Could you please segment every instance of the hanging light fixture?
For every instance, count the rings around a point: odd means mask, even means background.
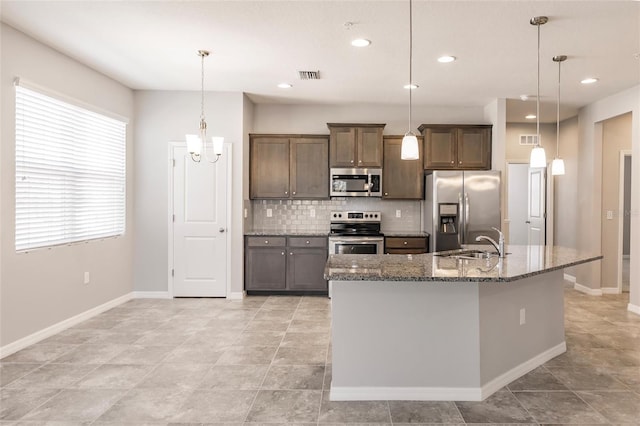
[[[565,170],[564,161],[560,158],[559,153],[559,143],[560,135],[559,131],[560,125],[560,97],[561,75],[561,63],[567,59],[567,55],[559,55],[553,57],[553,61],[558,63],[558,75],[557,98],[557,124],[556,131],[557,129],[556,146],[556,156],[552,162],[551,171],[553,175],[565,175]]]
[[[531,17],[530,24],[537,26],[537,90],[536,103],[537,109],[536,120],[537,124],[536,131],[536,146],[532,149],[530,157],[530,167],[546,167],[546,155],[544,149],[540,143],[540,26],[548,22],[548,17],[544,16]]]
[[[187,148],[193,161],[200,162],[202,157],[202,153],[204,150],[204,156],[209,163],[216,163],[222,154],[224,138],[222,137],[212,137],[211,141],[212,145],[212,150],[215,157],[213,161],[209,158],[206,147],[206,135],[207,125],[204,112],[204,58],[209,56],[210,52],[205,50],[198,50],[197,53],[201,58],[201,114],[200,119],[199,134],[187,134],[186,136]]]
[[[419,150],[417,136],[411,131],[412,125],[412,93],[413,89],[412,72],[412,0],[409,0],[409,30],[410,34],[409,47],[409,93],[409,131],[403,136],[401,147],[401,160],[415,160],[419,159]]]

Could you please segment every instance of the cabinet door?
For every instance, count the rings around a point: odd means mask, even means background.
[[[362,128],[357,128],[356,138],[357,142],[357,167],[382,167],[383,163],[383,137],[382,135],[383,129],[378,127],[364,127]]]
[[[424,195],[424,181],[423,177],[424,173],[422,159],[423,154],[422,145],[422,138],[418,137],[419,145],[420,160],[401,160],[401,151],[402,137],[384,137],[384,160],[382,186],[383,192],[383,198],[392,199],[422,199]]]
[[[392,254],[418,254],[427,253],[427,237],[385,237],[385,253]]]
[[[462,128],[457,130],[457,167],[467,169],[484,169],[489,170],[491,167],[491,154],[490,129],[486,128]]]
[[[286,287],[286,247],[278,248],[247,248],[245,260],[245,290],[284,290]]]
[[[291,184],[290,189],[292,198],[302,198],[306,199],[315,198],[329,198],[329,170],[328,166],[329,146],[328,139],[302,138],[290,139],[290,180]]]
[[[425,145],[424,168],[433,170],[452,169],[457,168],[456,159],[456,128],[427,128],[425,131]]]
[[[355,167],[356,143],[356,130],[351,127],[332,127],[330,130],[330,167]]]
[[[324,270],[328,255],[328,251],[326,247],[324,248],[289,248],[288,258],[287,275],[288,288],[292,290],[303,290],[326,291],[328,290],[327,282],[324,278]]]
[[[250,198],[289,198],[289,139],[276,137],[260,137],[251,140],[250,153]]]

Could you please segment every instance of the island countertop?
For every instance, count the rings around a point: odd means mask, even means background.
[[[485,259],[463,259],[441,255],[472,249],[487,250],[487,246],[465,246],[464,249],[438,253],[407,255],[330,255],[325,268],[325,279],[339,281],[441,281],[464,282],[508,282],[580,264],[602,259],[602,255],[580,251],[560,246],[530,246],[508,245],[505,250],[507,254],[502,260],[496,256]]]

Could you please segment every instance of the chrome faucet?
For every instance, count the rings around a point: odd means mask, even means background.
[[[500,258],[505,258],[504,241],[504,235],[501,230],[494,227],[491,228],[499,233],[499,241],[498,243],[493,239],[487,236],[477,236],[475,241],[480,241],[485,240],[492,244],[495,249],[496,249],[498,253]]]

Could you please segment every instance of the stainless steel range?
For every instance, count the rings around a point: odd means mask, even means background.
[[[350,211],[346,212],[340,211],[332,211],[331,218],[329,239],[329,254],[382,254],[384,251],[384,235],[380,232],[381,226],[381,213],[377,211]]]

